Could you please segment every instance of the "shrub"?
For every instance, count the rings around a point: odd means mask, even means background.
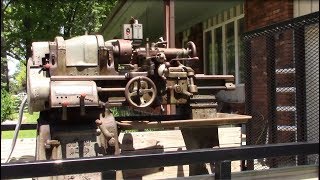
[[[2,89],[1,92],[1,122],[2,122],[9,119],[13,119],[13,115],[15,111],[15,99],[10,93],[5,90]]]
[[[143,114],[140,112],[134,111],[134,110],[127,107],[114,107],[110,109],[114,117],[123,116],[138,116]]]

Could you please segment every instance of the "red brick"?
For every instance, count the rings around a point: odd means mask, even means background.
[[[293,131],[277,131],[277,142],[279,143],[294,142],[295,142],[295,132]]]
[[[293,93],[277,93],[276,96],[276,102],[278,106],[295,106],[295,94]]]
[[[246,29],[250,31],[251,30],[262,27],[269,24],[264,24],[267,23],[274,23],[288,19],[292,18],[293,16],[293,5],[292,0],[274,1],[270,1],[250,0],[246,0],[245,3],[245,10],[246,18],[248,23],[246,25]],[[264,20],[265,17],[269,17],[269,20]]]
[[[186,65],[190,66],[194,69],[196,73],[203,73],[203,53],[200,52],[203,52],[203,34],[202,23],[198,23],[190,28],[190,36],[188,37],[188,41],[193,41],[195,44],[196,45],[198,54],[197,54],[200,60],[201,61],[193,62],[187,62]],[[182,47],[182,43],[181,45],[182,39],[183,37],[182,32],[176,34],[176,47]]]
[[[277,121],[277,125],[284,126],[291,126],[295,125],[295,113],[291,111],[278,111],[276,114]]]
[[[293,87],[295,82],[295,75],[293,73],[290,73],[286,74],[276,74],[276,83],[277,87]]]

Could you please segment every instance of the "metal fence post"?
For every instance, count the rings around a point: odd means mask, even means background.
[[[244,59],[245,77],[245,110],[248,115],[253,115],[252,112],[252,81],[251,76],[252,72],[251,63],[251,43],[250,39],[244,39],[244,50],[245,56],[244,54]],[[249,120],[246,127],[246,144],[249,145],[253,144],[251,139],[252,137],[252,127],[253,125],[252,120]],[[253,170],[254,168],[254,164],[253,160],[247,160],[247,165],[246,169],[249,170]]]
[[[304,26],[300,26],[298,27],[294,27],[294,48],[295,68],[296,72],[295,76],[296,88],[296,107],[297,129],[297,141],[299,142],[303,141],[301,142],[307,141],[307,127],[306,122],[307,124],[306,113],[306,83],[305,60],[305,35]],[[302,165],[307,163],[305,155],[301,155],[299,156],[298,157],[298,165]]]
[[[215,179],[231,179],[231,162],[230,160],[226,160],[224,161],[219,161],[215,163]]]
[[[275,57],[275,38],[273,34],[266,36],[267,64],[267,78],[268,98],[268,121],[269,131],[268,144],[278,143],[277,142],[277,116],[276,105],[277,107],[276,100],[276,77],[275,72],[276,68]],[[277,167],[277,163],[275,159],[276,158],[270,158],[270,166],[273,167]]]

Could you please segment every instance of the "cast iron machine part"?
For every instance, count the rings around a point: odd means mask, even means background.
[[[120,153],[120,146],[118,141],[119,123],[115,121],[110,108],[117,106],[131,106],[137,108],[158,107],[173,104],[180,108],[184,108],[184,114],[188,113],[190,119],[201,119],[217,117],[216,107],[217,103],[214,95],[221,90],[233,90],[235,87],[233,83],[234,79],[233,75],[210,75],[196,74],[192,68],[181,63],[183,61],[198,61],[197,53],[195,44],[191,41],[187,43],[187,48],[166,48],[167,43],[160,38],[157,43],[150,43],[148,39],[142,41],[142,26],[136,20],[124,25],[124,38],[105,41],[101,35],[83,35],[66,40],[58,36],[51,42],[33,42],[32,47],[32,55],[27,62],[27,99],[29,113],[40,112],[38,123],[37,149],[36,160],[59,159],[96,156],[116,155]],[[89,175],[80,175],[95,177],[102,176],[93,173]],[[58,178],[71,178],[66,175]],[[189,145],[192,149],[193,145]]]

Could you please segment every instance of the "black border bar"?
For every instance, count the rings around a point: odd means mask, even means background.
[[[110,156],[72,159],[41,161],[36,161],[20,163],[15,163],[1,164],[1,179],[10,179],[49,176],[72,174],[82,173],[99,172],[103,171],[132,169],[145,168],[179,165],[206,162],[214,162],[228,160],[236,160],[255,159],[268,157],[284,156],[302,154],[319,154],[319,142],[300,142],[296,143],[286,143],[266,145],[245,146],[229,148],[209,149],[202,149],[187,151],[161,153],[157,154],[130,155]]]

